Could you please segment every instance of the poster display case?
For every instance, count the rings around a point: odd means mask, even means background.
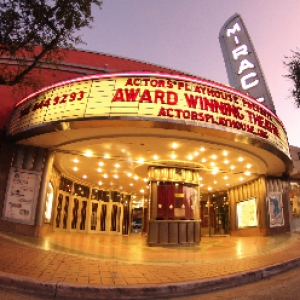
[[[250,198],[245,200],[237,203],[237,218],[238,228],[240,229],[250,227],[257,227],[258,225],[257,210],[257,199],[256,197],[252,197]]]
[[[283,226],[284,224],[283,206],[282,199],[282,193],[280,192],[270,192],[267,196],[267,202],[269,210],[270,221],[270,225],[271,229],[272,227]]]
[[[40,173],[34,171],[15,168],[11,168],[9,175],[7,186],[2,218],[13,222],[31,225],[34,225],[35,214],[40,178]]]

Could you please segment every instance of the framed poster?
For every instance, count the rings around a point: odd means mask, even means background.
[[[270,220],[270,227],[284,226],[284,223],[283,207],[282,200],[282,193],[280,192],[269,192],[267,196],[267,201]]]
[[[2,219],[8,220],[13,222],[25,224],[32,225],[34,224],[36,205],[40,180],[40,172],[38,172],[27,170],[15,168],[11,168],[9,175],[7,186]]]
[[[258,226],[257,211],[257,198],[253,197],[237,203],[237,216],[238,228],[254,227]]]

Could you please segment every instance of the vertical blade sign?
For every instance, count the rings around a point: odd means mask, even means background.
[[[229,18],[220,30],[219,39],[223,55],[230,85],[239,90],[250,95],[252,97],[275,113],[275,109],[272,98],[263,75],[258,58],[256,54],[248,32],[240,15],[236,14]]]

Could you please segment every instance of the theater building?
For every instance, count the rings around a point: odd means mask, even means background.
[[[46,84],[40,91],[29,91],[26,97],[19,100],[10,87],[3,87],[2,96],[4,106],[2,122],[6,128],[1,141],[0,189],[1,229],[21,234],[41,237],[53,231],[60,232],[106,235],[126,235],[139,234],[146,235],[148,246],[171,245],[198,245],[203,235],[225,234],[239,236],[264,236],[288,232],[297,226],[292,218],[299,213],[299,169],[293,167],[293,163],[284,126],[275,113],[251,97],[225,85],[158,66],[107,55],[74,50],[70,52],[57,70],[46,65],[41,69]],[[299,151],[295,147],[293,157],[296,162]],[[51,75],[52,71],[57,74],[54,79]]]

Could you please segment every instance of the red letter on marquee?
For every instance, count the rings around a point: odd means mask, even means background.
[[[135,102],[140,90],[141,89],[127,89],[126,87],[125,91],[126,99],[127,102],[131,102],[129,101]]]
[[[124,98],[123,92],[122,88],[119,88],[116,92],[113,99],[112,98],[112,102],[121,101],[125,101]]]

